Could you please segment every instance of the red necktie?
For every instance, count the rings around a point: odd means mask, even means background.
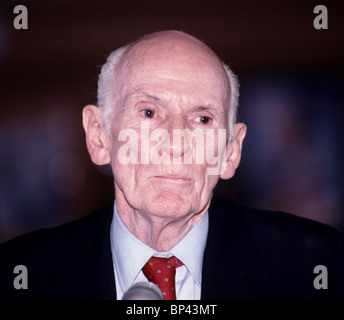
[[[163,300],[176,300],[175,285],[175,268],[183,265],[183,263],[174,256],[169,258],[163,258],[151,257],[145,265],[142,270],[144,274],[150,282],[155,283],[159,287],[161,291],[163,296]]]

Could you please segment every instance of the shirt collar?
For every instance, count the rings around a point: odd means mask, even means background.
[[[199,286],[201,286],[202,276],[203,257],[207,239],[209,221],[208,220],[208,210],[204,215],[198,222],[185,236],[185,237],[172,248],[171,248],[170,252],[180,260],[181,260]]]
[[[196,282],[201,286],[203,258],[207,238],[208,228],[208,210],[205,214],[191,230],[185,235],[183,239],[179,242],[167,253],[157,252],[152,248],[142,242],[129,231],[120,218],[117,211],[116,202],[114,204],[114,213],[111,226],[110,237],[112,254],[119,284],[124,293],[129,288],[149,258],[154,255],[163,256],[173,255],[182,261]]]

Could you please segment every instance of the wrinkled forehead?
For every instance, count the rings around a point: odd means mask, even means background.
[[[203,43],[197,39],[185,34],[172,34],[153,36],[149,36],[140,41],[132,46],[123,59],[120,69],[121,77],[125,82],[126,86],[130,86],[136,82],[143,81],[149,82],[155,78],[167,79],[181,81],[191,86],[198,84],[201,86],[205,86],[217,88],[218,93],[224,101],[227,97],[229,86],[228,79],[219,59],[213,51]]]

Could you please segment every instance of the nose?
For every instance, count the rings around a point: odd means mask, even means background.
[[[178,114],[171,114],[164,122],[164,129],[166,129],[168,133],[167,138],[162,140],[162,150],[168,155],[173,158],[174,163],[180,163],[182,157],[185,157],[191,153],[191,145],[190,136],[187,132],[189,128],[187,121],[182,115]]]

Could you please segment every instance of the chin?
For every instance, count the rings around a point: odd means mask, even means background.
[[[148,203],[146,207],[147,207],[148,211],[155,215],[163,217],[181,217],[191,213],[192,209],[192,202],[189,197],[186,197],[186,195],[173,192],[169,191],[170,192],[165,192],[158,195]]]

